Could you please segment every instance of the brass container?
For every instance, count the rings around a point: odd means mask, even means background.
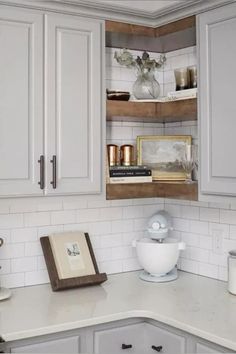
[[[119,149],[117,145],[113,144],[110,144],[108,145],[107,146],[108,162],[109,166],[114,166],[119,165]]]
[[[131,166],[133,164],[134,158],[134,149],[133,145],[122,145],[120,149],[120,159],[121,165],[126,166]]]
[[[188,72],[189,86],[189,88],[196,88],[197,86],[197,67],[195,66],[191,66],[187,68]]]
[[[179,68],[174,70],[176,85],[176,91],[187,89],[189,88],[188,85],[188,72],[187,68]]]

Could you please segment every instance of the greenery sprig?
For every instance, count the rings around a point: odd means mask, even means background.
[[[160,57],[158,61],[154,59],[150,59],[150,56],[147,51],[143,51],[142,57],[138,56],[134,58],[133,54],[126,49],[123,49],[119,54],[116,50],[114,57],[120,65],[125,66],[129,68],[135,68],[142,72],[155,70],[161,68],[166,61],[166,59],[165,55],[160,55]]]

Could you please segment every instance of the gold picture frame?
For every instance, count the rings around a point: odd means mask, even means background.
[[[180,158],[189,152],[192,141],[192,137],[190,135],[168,136],[160,136],[152,135],[150,136],[137,136],[137,161],[138,165],[146,165],[152,169],[152,176],[154,181],[160,180],[169,181],[181,181],[186,180],[187,176],[181,165]]]

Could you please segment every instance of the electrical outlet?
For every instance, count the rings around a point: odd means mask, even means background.
[[[216,229],[212,231],[213,241],[213,252],[216,254],[222,254],[223,252],[223,234],[222,230]]]

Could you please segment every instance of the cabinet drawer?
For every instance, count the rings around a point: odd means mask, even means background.
[[[139,323],[139,324],[123,326],[122,327],[98,331],[95,332],[94,341],[94,354],[122,354],[126,353],[139,354],[154,354],[158,352],[168,354],[181,354],[185,353],[185,339],[184,337],[155,326],[147,323]]]
[[[168,354],[181,354],[185,353],[186,340],[185,337],[155,326],[147,323],[146,328],[146,338],[145,342],[147,343],[147,350],[144,352],[150,354],[158,353],[157,349],[161,349],[160,353],[163,354],[163,353]]]
[[[94,337],[94,354],[126,354],[124,353],[131,354],[141,354],[145,353],[144,349],[145,329],[145,323],[140,323],[142,324],[137,324],[124,326],[116,328],[98,331],[95,332]],[[126,346],[132,346],[130,347],[125,347]],[[123,344],[123,349],[121,348]]]
[[[16,347],[11,349],[11,353],[66,353],[64,354],[71,353],[79,353],[79,337],[75,336],[77,337],[71,337],[60,339],[43,342],[38,343],[36,344],[28,345],[20,347]]]

